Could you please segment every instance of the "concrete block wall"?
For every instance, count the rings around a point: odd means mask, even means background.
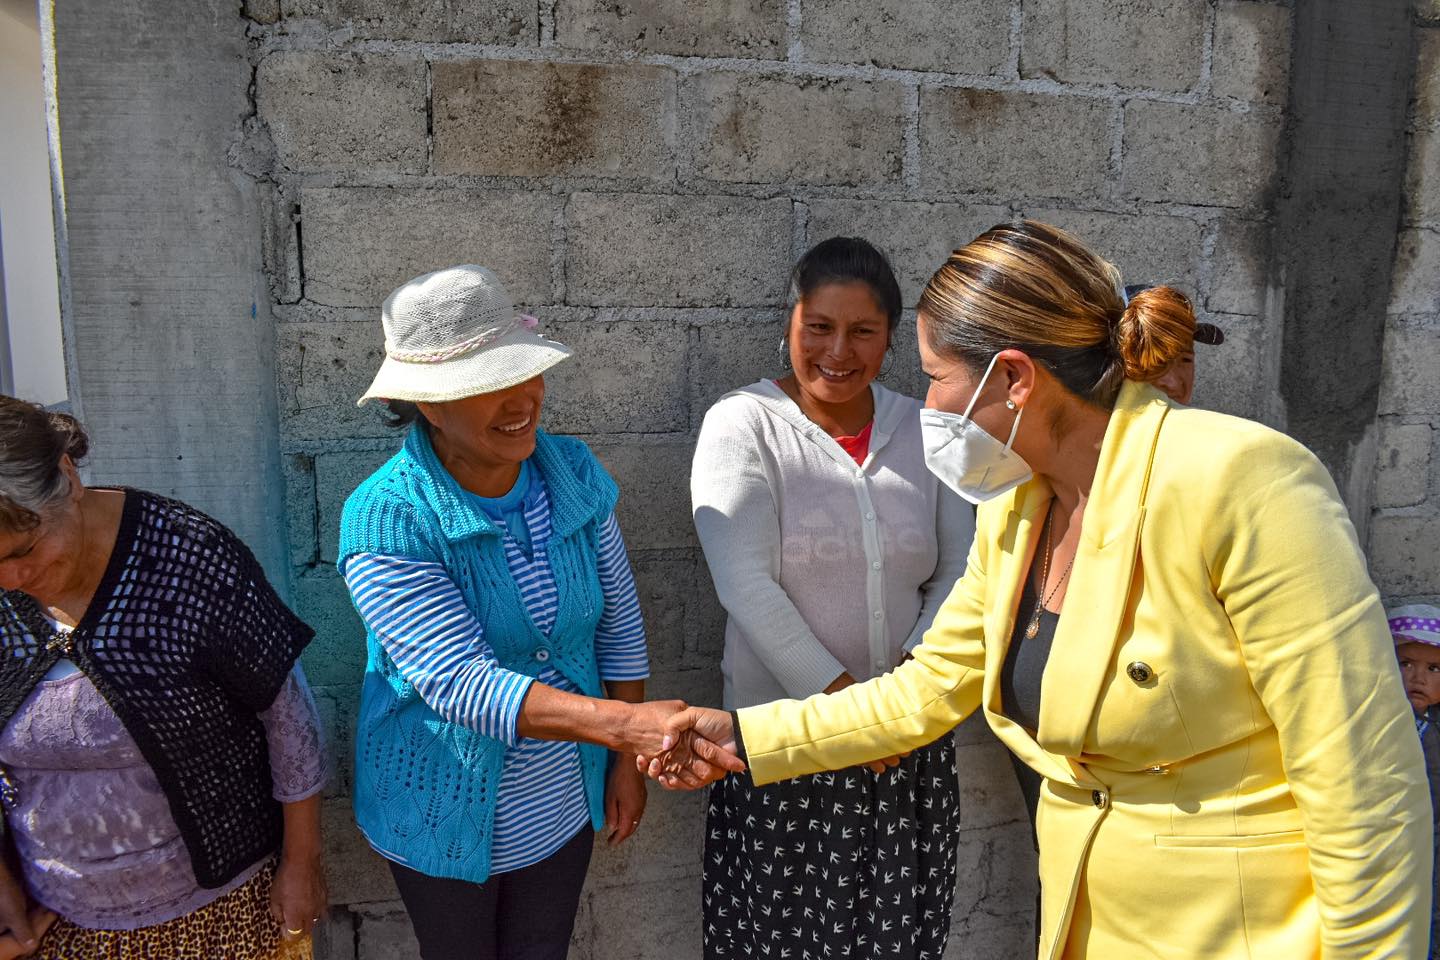
[[[1228,335],[1224,347],[1201,350],[1198,403],[1256,417],[1276,408],[1265,359],[1278,334],[1265,306],[1269,213],[1286,92],[1291,8],[1262,0],[1165,0],[1142,11],[1122,0],[635,0],[507,0],[492,4],[363,0],[245,0],[254,111],[234,152],[263,185],[265,269],[274,324],[291,596],[320,635],[305,660],[326,714],[337,773],[326,802],[334,912],[320,940],[323,960],[415,957],[407,923],[389,876],[355,831],[349,811],[351,729],[364,654],[361,630],[333,566],[339,508],[348,492],[395,448],[397,437],[355,403],[382,356],[377,306],[392,286],[429,269],[468,260],[493,267],[523,306],[578,353],[549,377],[545,426],[587,438],[621,483],[620,518],[636,567],[655,664],[651,693],[716,704],[722,619],[689,519],[687,479],[695,432],[708,405],[724,391],[777,372],[789,265],[810,244],[833,234],[863,234],[891,252],[909,303],[948,252],[995,222],[1034,215],[1074,230],[1112,257],[1130,280],[1180,284]],[[627,849],[598,851],[571,954],[584,960],[699,957],[700,798],[653,791],[647,821]],[[1008,761],[981,724],[960,729],[965,831],[951,957],[1033,957],[1034,853]],[[912,314],[906,315],[890,385],[918,393]],[[1418,230],[1413,246],[1434,260],[1435,234]]]
[[[1440,4],[1416,3],[1415,70],[1409,115],[1404,204],[1385,332],[1377,438],[1378,448],[1369,543],[1372,573],[1387,601],[1440,604],[1440,448],[1440,300]]]

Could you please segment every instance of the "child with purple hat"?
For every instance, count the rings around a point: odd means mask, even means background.
[[[1420,738],[1428,775],[1437,832],[1440,832],[1440,608],[1427,605],[1408,605],[1390,610],[1388,617],[1406,693],[1415,712],[1416,728]],[[1440,903],[1432,909],[1431,959],[1436,958],[1440,939]],[[1436,853],[1440,854],[1439,842]]]

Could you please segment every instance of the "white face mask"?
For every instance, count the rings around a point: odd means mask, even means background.
[[[921,410],[921,426],[925,461],[928,469],[950,488],[970,502],[976,504],[989,500],[1010,490],[1030,479],[1034,471],[1012,448],[1023,411],[1017,411],[1009,438],[1003,445],[969,417],[998,357],[998,353],[991,361],[964,413],[958,414],[928,408]]]

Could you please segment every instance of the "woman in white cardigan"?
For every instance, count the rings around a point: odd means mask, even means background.
[[[938,482],[924,465],[918,402],[877,385],[902,308],[898,286],[885,257],[862,239],[832,237],[809,251],[793,270],[794,304],[781,350],[788,375],[730,392],[706,412],[691,477],[694,518],[720,601],[728,613],[723,664],[726,708],[835,691],[890,671],[916,646],[963,568],[974,530],[972,509]],[[703,891],[705,960],[766,956],[939,959],[948,934],[956,862],[958,789],[953,742],[949,734],[913,754],[860,768],[756,788],[744,773],[715,784],[708,805]]]

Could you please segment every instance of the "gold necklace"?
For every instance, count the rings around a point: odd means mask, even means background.
[[[1043,596],[1048,575],[1053,532],[1053,522],[1054,504],[1053,499],[1047,516],[1045,529],[1046,533],[1044,553],[1042,559],[1042,580],[1039,588],[1042,598],[1038,600],[1029,623],[1025,631],[1025,639],[1033,639],[1038,635],[1041,616],[1067,579],[1075,561],[1073,556],[1048,596]]]

